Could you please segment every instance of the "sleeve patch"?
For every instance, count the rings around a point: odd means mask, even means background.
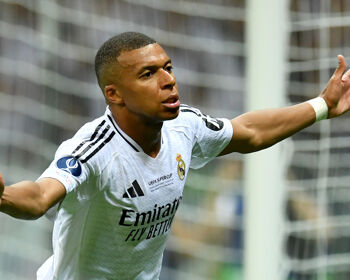
[[[218,131],[222,129],[224,126],[224,122],[218,119],[212,117],[208,115],[202,114],[202,119],[205,123],[206,127],[214,131]]]
[[[80,163],[75,157],[71,156],[66,156],[61,158],[57,161],[56,166],[60,169],[76,177],[78,177],[81,175],[82,171],[81,165]]]
[[[182,105],[181,110],[183,112],[189,112],[194,114],[201,118],[205,124],[207,128],[208,128],[214,131],[220,131],[224,126],[224,122],[216,118],[214,118],[209,115],[204,114],[202,113],[197,109],[186,105]]]

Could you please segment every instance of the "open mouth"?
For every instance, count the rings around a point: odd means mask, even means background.
[[[164,101],[162,102],[165,103],[174,103],[178,101],[178,97],[176,96],[172,96],[170,97]]]
[[[174,109],[174,108],[178,108],[180,105],[180,101],[177,95],[174,95],[167,98],[167,99],[162,102],[166,107]]]

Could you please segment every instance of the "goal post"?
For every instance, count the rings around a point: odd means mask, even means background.
[[[280,143],[273,147],[261,152],[245,156],[244,182],[245,206],[245,237],[244,272],[245,280],[265,279],[274,280],[281,279],[280,263],[282,256],[282,242],[283,234],[281,227],[283,220],[284,174],[285,169]],[[286,71],[287,47],[288,0],[268,0],[264,1],[250,0],[247,3],[247,21],[246,25],[247,47],[247,83],[246,110],[248,111],[265,108],[279,107],[285,105],[286,85]]]

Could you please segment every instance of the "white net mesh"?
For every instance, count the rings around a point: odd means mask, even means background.
[[[349,174],[350,136],[349,117],[346,115],[341,118],[319,123],[294,136],[294,155],[290,165],[288,180],[287,226],[285,230],[286,242],[286,258],[285,265],[288,275],[285,279],[302,280],[314,279],[321,280],[344,280],[350,278],[350,249],[348,245],[350,240],[349,207],[350,196],[349,191]],[[314,96],[324,88],[336,65],[336,56],[340,53],[349,55],[350,16],[350,1],[332,1],[328,0],[314,1],[293,0],[291,4],[290,46],[289,65],[290,72],[289,97],[292,103],[305,100]]]

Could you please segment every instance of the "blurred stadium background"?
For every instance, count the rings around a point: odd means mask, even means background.
[[[246,0],[92,0],[88,1],[78,0],[0,0],[0,170],[4,175],[7,184],[26,179],[35,180],[49,164],[59,143],[71,136],[83,124],[104,112],[105,104],[95,80],[93,62],[96,50],[108,38],[120,32],[133,30],[143,32],[153,37],[164,46],[173,60],[183,102],[199,108],[207,114],[232,118],[245,111],[246,70]],[[350,134],[349,115],[339,119],[321,122],[294,136],[288,147],[290,157],[283,184],[285,189],[283,206],[280,210],[284,219],[281,229],[283,243],[280,262],[280,280],[350,280]],[[235,154],[216,160],[201,170],[193,171],[188,180],[183,201],[167,245],[161,279],[223,279],[242,279],[244,244],[243,178],[244,156]],[[298,103],[316,96],[324,87],[336,64],[336,55],[341,52],[346,56],[350,54],[350,0],[289,0],[289,8],[287,56],[285,60],[285,70],[287,78],[286,92],[281,92],[287,104]],[[35,271],[51,253],[51,222],[44,217],[35,221],[19,221],[0,214],[0,279],[15,280],[34,279]]]

